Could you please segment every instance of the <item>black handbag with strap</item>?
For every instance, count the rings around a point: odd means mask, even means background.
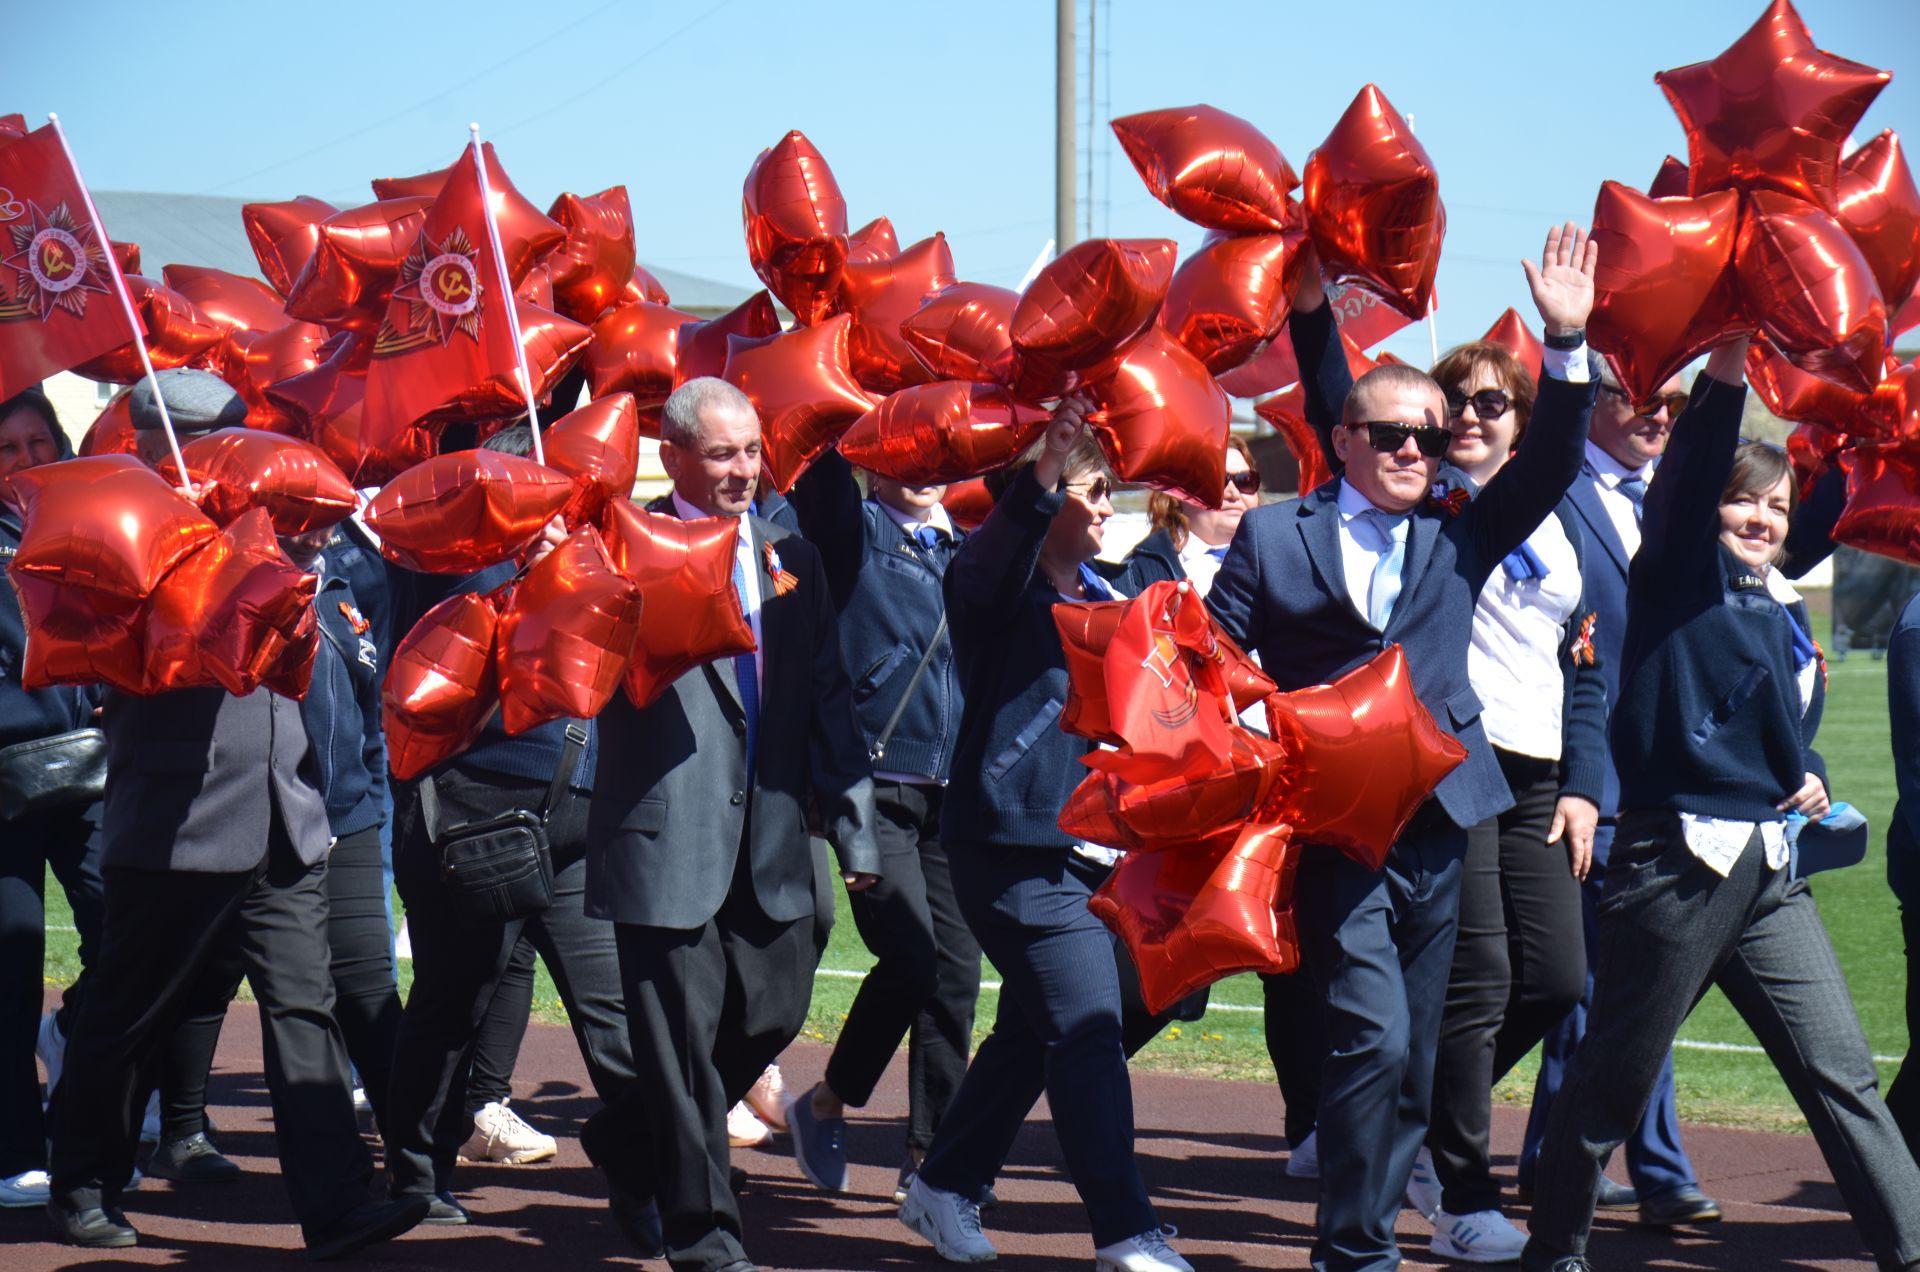
[[[107,744],[103,729],[83,728],[0,748],[0,819],[13,820],[26,815],[92,803],[103,798],[107,767]]]
[[[566,727],[566,740],[553,778],[538,814],[519,808],[477,821],[441,828],[438,790],[431,774],[419,784],[423,828],[440,855],[441,874],[451,906],[465,919],[481,922],[506,922],[544,912],[553,902],[553,873],[546,821],[557,804],[569,796],[569,783],[588,738],[584,724],[570,722]]]

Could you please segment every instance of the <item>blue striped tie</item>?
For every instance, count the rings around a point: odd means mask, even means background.
[[[759,705],[759,689],[755,653],[747,652],[734,656],[736,679],[746,723],[746,786],[750,792],[754,781]],[[734,559],[733,582],[743,615],[751,623],[751,614],[748,606],[745,571],[737,552]]]

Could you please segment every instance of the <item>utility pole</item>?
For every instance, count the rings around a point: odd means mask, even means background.
[[[1076,241],[1076,114],[1075,0],[1056,0],[1056,208],[1055,251],[1060,254]]]

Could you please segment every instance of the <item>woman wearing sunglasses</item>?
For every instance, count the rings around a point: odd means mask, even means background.
[[[945,579],[946,604],[964,706],[940,824],[961,913],[1003,979],[995,1024],[973,1058],[900,1209],[900,1218],[952,1262],[985,1262],[996,1254],[980,1227],[979,1207],[1020,1127],[1044,1089],[1069,1173],[1088,1211],[1098,1268],[1135,1272],[1190,1272],[1190,1265],[1169,1247],[1134,1160],[1131,1086],[1125,1060],[1124,996],[1111,935],[1086,905],[1109,866],[1084,855],[1058,825],[1059,812],[1087,771],[1079,761],[1094,745],[1057,727],[1069,679],[1052,609],[1057,602],[1111,599],[1115,592],[1090,566],[1101,547],[1113,479],[1096,444],[1084,431],[1085,403],[1069,397],[1028,459],[987,479],[998,501],[984,524],[955,554]]]
[[[1830,807],[1822,763],[1811,747],[1824,702],[1824,672],[1805,609],[1778,568],[1797,500],[1792,470],[1780,448],[1738,440],[1747,339],[1738,339],[1713,352],[1646,497],[1643,526],[1653,550],[1637,553],[1630,568],[1628,636],[1612,730],[1622,812],[1600,907],[1597,976],[1586,1035],[1551,1113],[1536,1180],[1536,1197],[1522,1267],[1530,1272],[1592,1272],[1585,1254],[1602,1164],[1636,1122],[1679,1028],[1707,986],[1718,984],[1756,1034],[1808,1121],[1860,1234],[1883,1269],[1920,1267],[1920,1174],[1877,1090],[1877,1074],[1839,965],[1807,884],[1790,877],[1784,819],[1790,811],[1818,820]]]
[[[1248,444],[1238,435],[1229,435],[1225,459],[1226,478],[1218,509],[1157,491],[1149,497],[1150,532],[1126,558],[1123,576],[1137,589],[1157,580],[1191,581],[1203,597],[1208,590],[1244,513],[1259,504],[1260,479]]]

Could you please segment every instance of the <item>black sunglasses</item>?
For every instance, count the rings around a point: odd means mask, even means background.
[[[1398,452],[1410,437],[1414,440],[1421,455],[1428,458],[1443,456],[1452,440],[1452,433],[1447,429],[1425,425],[1411,425],[1390,421],[1369,421],[1352,427],[1366,427],[1369,445],[1377,451],[1390,454]]]
[[[1676,391],[1671,393],[1656,395],[1651,399],[1632,408],[1637,416],[1649,418],[1655,415],[1664,407],[1670,420],[1676,420],[1688,405],[1689,397],[1688,393]],[[1630,400],[1630,396],[1626,391],[1603,382],[1601,386],[1604,391],[1623,400]]]
[[[1228,474],[1226,478],[1227,483],[1235,488],[1244,495],[1258,494],[1260,487],[1260,477],[1257,470],[1250,469]]]
[[[1469,395],[1451,388],[1444,391],[1450,418],[1458,418],[1462,416],[1466,407],[1471,403],[1477,419],[1483,422],[1494,421],[1505,415],[1512,405],[1511,397],[1504,391],[1497,388],[1487,388]]]
[[[1096,477],[1081,491],[1079,482],[1069,483],[1063,480],[1059,487],[1061,491],[1079,494],[1089,503],[1097,503],[1106,498],[1113,488],[1106,477]]]

